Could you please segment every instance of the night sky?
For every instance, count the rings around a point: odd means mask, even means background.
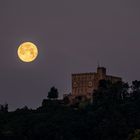
[[[43,99],[47,97],[47,94],[51,86],[55,86],[58,88],[61,98],[64,93],[71,92],[71,73],[88,72],[92,72],[96,71],[97,64],[99,60],[101,66],[107,67],[109,75],[110,74],[123,77],[125,81],[129,82],[136,79],[140,80],[140,66],[139,62],[140,58],[140,0],[0,0],[0,103],[2,104],[6,102],[9,104],[10,109],[15,109],[18,107],[22,107],[26,105],[32,108],[38,107],[41,103]],[[30,41],[36,44],[39,50],[39,55],[35,62],[29,63],[24,63],[19,60],[17,56],[17,49],[20,44],[26,41]]]

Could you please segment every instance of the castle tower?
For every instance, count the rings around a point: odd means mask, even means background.
[[[72,102],[76,100],[77,102],[77,96],[81,98],[78,98],[78,100],[90,100],[92,99],[92,95],[94,90],[98,89],[99,81],[102,80],[108,80],[112,82],[113,83],[120,81],[122,81],[122,78],[114,76],[108,75],[107,76],[106,69],[107,68],[103,67],[98,66],[97,68],[97,72],[84,73],[72,74],[72,93],[69,97],[69,98]]]

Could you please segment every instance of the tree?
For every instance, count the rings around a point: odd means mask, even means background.
[[[131,95],[134,100],[136,100],[140,99],[140,81],[139,81],[136,80],[132,82],[132,86],[131,87],[132,91]]]
[[[52,87],[48,93],[48,96],[46,96],[50,99],[57,99],[58,98],[58,94],[59,94],[57,89],[54,87]]]
[[[7,103],[4,105],[0,105],[0,112],[6,112],[4,113],[8,112],[8,104]]]
[[[131,87],[133,91],[140,91],[140,81],[134,80],[136,81],[132,81],[132,86]]]
[[[99,104],[97,105],[101,104],[101,105],[105,103],[106,104],[115,104],[122,103],[127,98],[128,94],[129,85],[128,84],[121,81],[120,81],[113,83],[111,81],[105,80],[100,80],[99,82],[99,86],[97,90],[94,91],[93,96],[93,102]]]
[[[138,129],[136,130],[135,130],[134,134],[131,134],[129,140],[140,140],[140,130]]]
[[[5,107],[5,112],[8,112],[8,104],[6,102]]]

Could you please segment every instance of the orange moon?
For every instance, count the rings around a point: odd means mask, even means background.
[[[18,54],[19,59],[23,61],[24,62],[31,62],[35,60],[37,58],[38,54],[38,50],[36,45],[31,42],[25,42],[21,44],[18,48],[17,54]]]

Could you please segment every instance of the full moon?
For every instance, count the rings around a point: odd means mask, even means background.
[[[38,50],[36,45],[30,42],[26,42],[22,43],[18,48],[18,52],[17,50],[18,56],[20,59],[21,60],[24,62],[31,62],[35,60],[37,58],[38,54]]]

